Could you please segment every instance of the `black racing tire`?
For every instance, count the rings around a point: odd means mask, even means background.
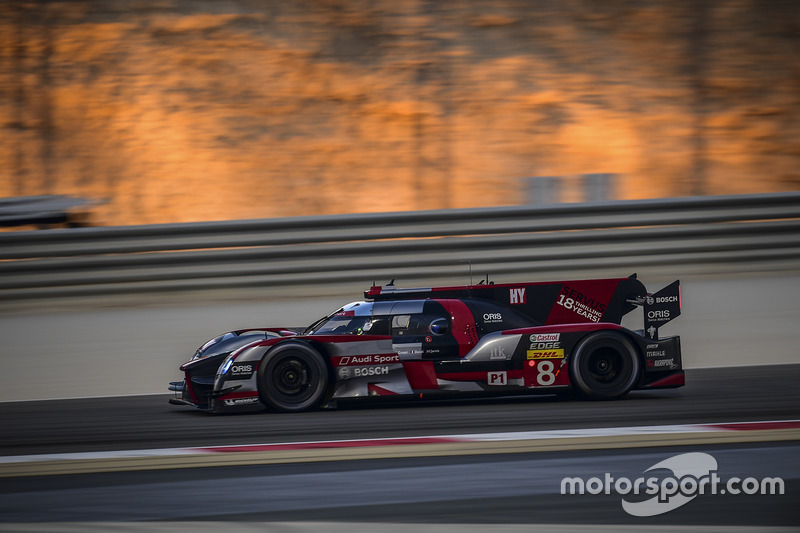
[[[628,393],[638,381],[641,371],[641,359],[633,344],[623,334],[612,331],[601,331],[592,334],[582,340],[573,352],[569,368],[571,380],[574,388],[580,395],[590,399],[600,399],[604,400],[620,398]]]
[[[329,382],[329,372],[326,363],[321,355],[310,346],[298,343],[278,344],[266,353],[258,368],[258,384],[259,394],[263,403],[272,410],[286,412],[296,412],[317,408],[325,398]]]

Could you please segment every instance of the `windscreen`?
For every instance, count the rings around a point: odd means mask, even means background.
[[[309,334],[314,335],[357,335],[365,333],[365,326],[367,332],[370,328],[369,325],[371,321],[371,317],[342,316],[333,316],[320,324]]]
[[[355,302],[344,307],[335,313],[313,324],[304,334],[309,335],[390,335],[389,316],[372,316],[373,304],[369,302]]]

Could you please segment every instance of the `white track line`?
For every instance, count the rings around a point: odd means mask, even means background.
[[[776,420],[774,421],[740,422],[704,424],[691,424],[557,430],[434,436],[298,442],[286,443],[251,444],[193,447],[68,453],[6,456],[0,457],[0,464],[26,463],[33,462],[108,459],[179,456],[266,451],[367,447],[470,442],[515,441],[575,438],[586,438],[687,433],[710,433],[780,429],[800,429],[800,420]]]

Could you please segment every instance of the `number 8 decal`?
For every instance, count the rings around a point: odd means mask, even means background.
[[[547,386],[552,385],[555,381],[556,377],[554,373],[555,366],[553,362],[548,360],[544,360],[538,364],[538,368],[537,383],[540,385]]]

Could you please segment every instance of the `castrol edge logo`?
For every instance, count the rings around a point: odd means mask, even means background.
[[[544,334],[533,334],[529,336],[530,345],[527,351],[527,359],[531,360],[536,359],[552,359],[564,358],[564,350],[561,346],[560,339],[560,333],[548,333]]]
[[[560,340],[560,333],[547,333],[545,334],[534,334],[530,335],[530,342],[551,342]]]

